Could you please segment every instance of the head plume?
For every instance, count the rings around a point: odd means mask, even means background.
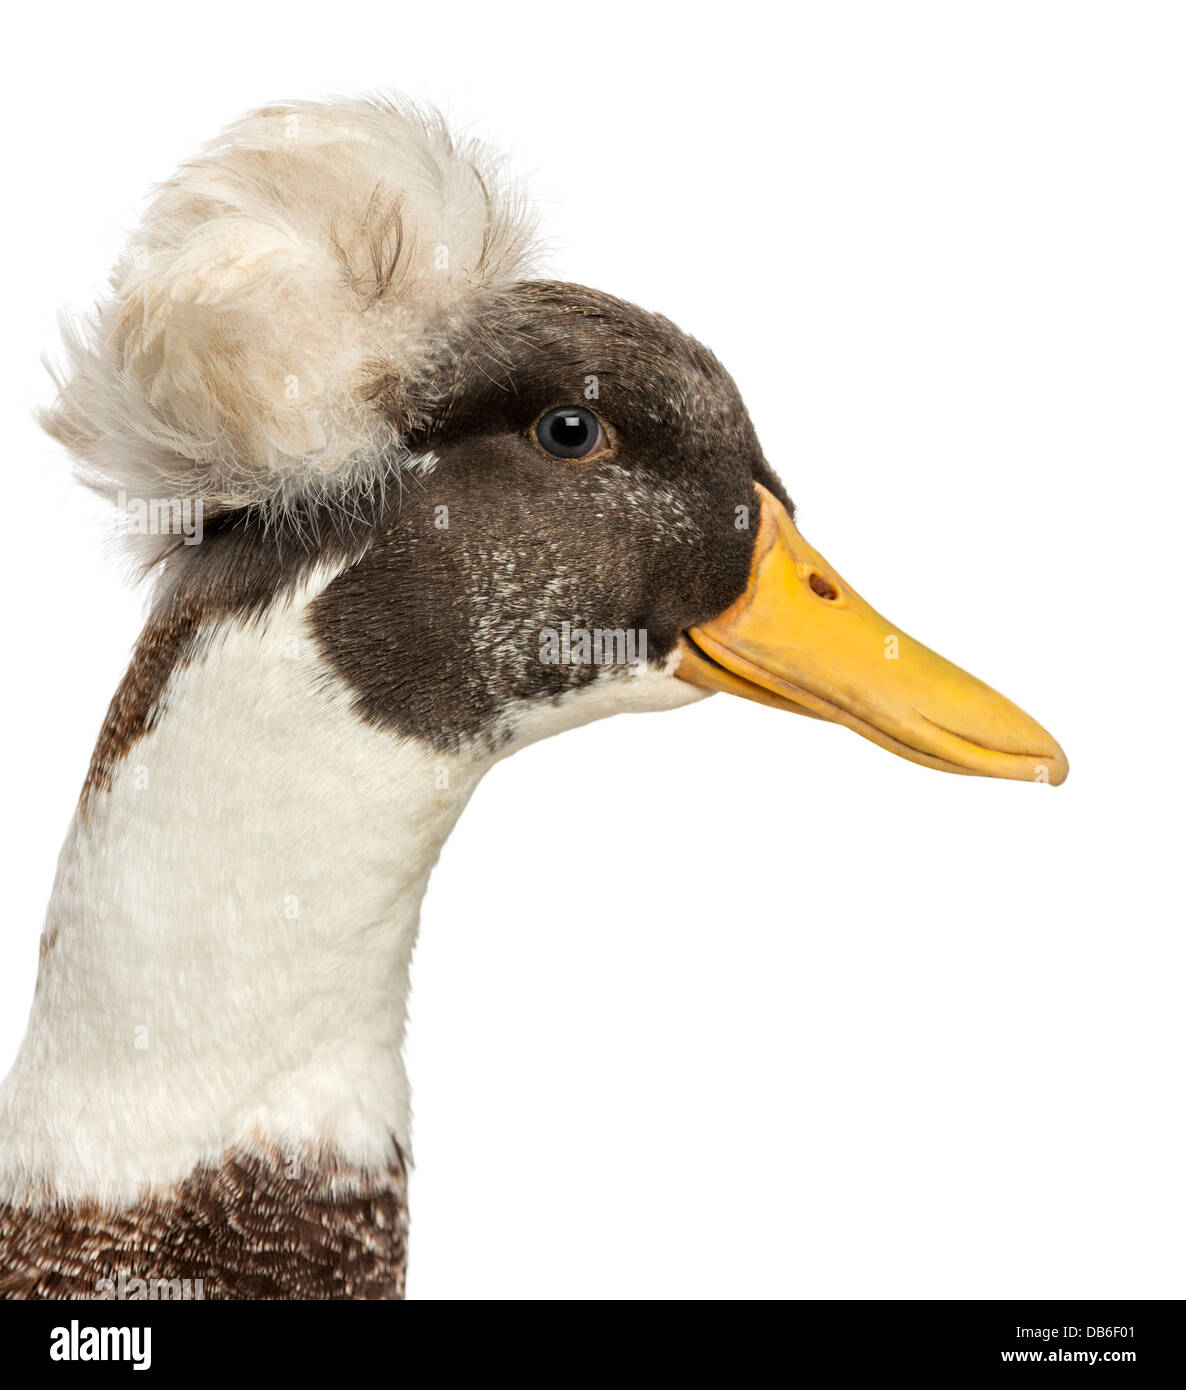
[[[279,516],[313,502],[345,506],[413,461],[406,444],[428,408],[423,389],[442,347],[461,325],[475,299],[528,273],[533,231],[521,199],[504,190],[497,161],[477,143],[455,141],[440,118],[388,100],[352,100],[327,104],[305,103],[264,108],[236,122],[158,189],[111,279],[111,294],[85,323],[67,330],[68,359],[57,398],[42,423],[77,456],[85,481],[111,497],[199,499],[208,513],[251,507]]]

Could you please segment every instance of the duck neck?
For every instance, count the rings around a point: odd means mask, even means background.
[[[439,850],[490,759],[449,755],[362,723],[348,691],[321,661],[298,601],[255,622],[228,624],[201,635],[192,654],[171,671],[143,731],[119,747],[105,775],[91,780],[64,847],[46,924],[38,986],[25,1042],[0,1101],[0,1194],[11,1200],[35,1185],[65,1198],[127,1203],[251,1145],[294,1154],[312,1146],[364,1171],[399,1162],[409,1143],[408,1086],[401,1057],[410,964],[421,900]]]

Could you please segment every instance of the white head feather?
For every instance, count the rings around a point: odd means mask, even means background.
[[[192,498],[215,510],[245,506],[287,510],[297,499],[340,500],[378,484],[408,456],[400,438],[418,422],[417,387],[477,296],[528,274],[533,230],[520,198],[502,191],[497,162],[475,142],[455,142],[440,118],[391,101],[351,100],[328,104],[303,103],[263,109],[239,120],[159,188],[112,278],[112,294],[80,328],[67,328],[68,366],[58,381],[60,395],[42,423],[79,458],[84,479],[103,493],[135,499]]]

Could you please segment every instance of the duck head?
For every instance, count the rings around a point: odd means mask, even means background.
[[[48,423],[82,458],[90,480],[128,496],[198,498],[208,511],[205,545],[157,547],[169,591],[217,592],[221,611],[252,605],[321,561],[338,573],[310,609],[317,637],[368,721],[447,750],[475,741],[496,750],[615,709],[671,706],[717,691],[841,724],[906,759],[939,770],[1059,784],[1068,767],[1057,741],[1021,709],[883,619],[798,532],[792,501],[764,454],[736,386],[713,354],[667,320],[592,289],[528,276],[530,239],[520,203],[498,191],[497,171],[475,146],[457,147],[437,120],[383,102],[267,109],[241,121],[162,189],[90,340],[76,343],[74,370]]]
[[[432,394],[445,403],[413,437],[414,447],[431,452],[430,469],[387,516],[363,558],[327,592],[316,612],[322,640],[380,721],[441,746],[472,737],[513,740],[542,704],[611,711],[646,703],[675,704],[695,692],[728,692],[780,709],[839,723],[911,761],[945,771],[1060,783],[1067,763],[1056,741],[1020,708],[883,619],[799,533],[789,495],[766,460],[736,385],[712,353],[663,318],[581,285],[528,280],[484,301],[451,346]]]

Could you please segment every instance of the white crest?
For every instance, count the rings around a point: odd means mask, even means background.
[[[83,479],[110,497],[200,499],[209,511],[248,505],[282,510],[303,499],[345,500],[352,490],[372,487],[409,456],[402,439],[416,424],[423,401],[416,395],[445,339],[461,327],[476,297],[528,274],[532,224],[518,195],[501,191],[498,162],[476,143],[455,141],[439,117],[384,99],[265,108],[238,121],[159,188],[112,278],[112,294],[84,324],[67,327],[68,364],[58,381],[60,395],[42,423],[80,459]]]

